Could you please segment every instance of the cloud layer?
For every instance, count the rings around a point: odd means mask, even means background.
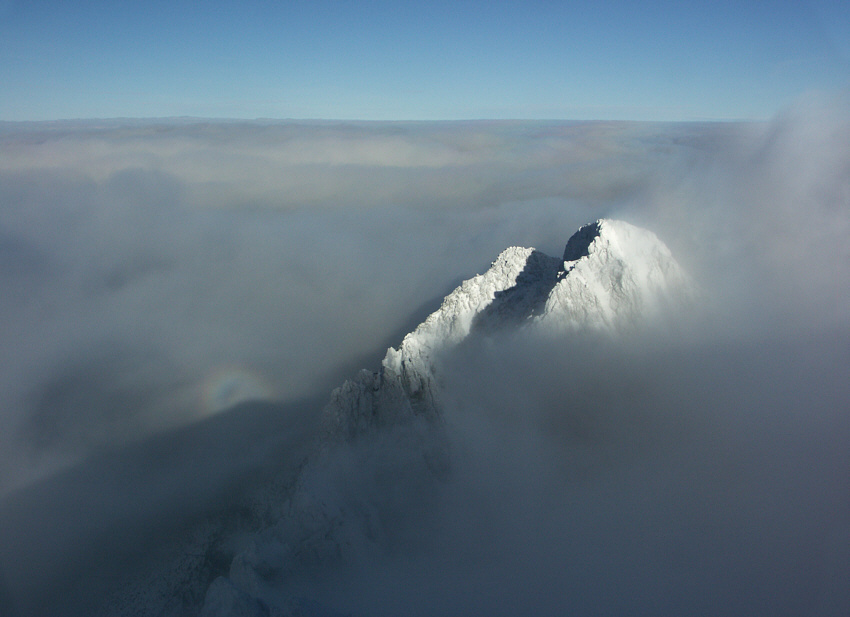
[[[0,125],[0,490],[4,526],[2,575],[8,605],[35,614],[37,589],[79,589],[82,605],[103,590],[85,586],[124,557],[168,539],[187,519],[227,507],[246,468],[258,472],[270,459],[255,454],[311,442],[322,400],[358,367],[376,368],[386,346],[395,344],[458,282],[479,272],[507,245],[532,246],[557,256],[575,228],[598,217],[619,217],[654,230],[703,287],[704,307],[675,332],[610,348],[596,340],[553,344],[508,339],[459,351],[447,386],[447,424],[454,455],[453,478],[437,487],[423,488],[417,479],[388,504],[366,465],[362,477],[346,478],[365,503],[374,497],[390,512],[385,525],[400,549],[391,555],[364,558],[359,572],[329,570],[314,585],[330,603],[368,614],[562,614],[566,605],[583,614],[834,614],[849,603],[837,581],[850,569],[850,521],[840,496],[848,492],[846,379],[850,365],[850,112],[843,101],[806,101],[767,124],[447,123],[447,124],[161,123]],[[205,452],[230,451],[226,459],[178,457],[164,476],[143,471],[160,445],[203,442]],[[83,516],[48,518],[33,513],[85,503]],[[258,430],[213,429],[217,422],[238,424],[239,408]],[[277,413],[229,406],[262,397]],[[210,479],[184,494],[175,489],[197,474]],[[89,547],[110,538],[105,554]]]

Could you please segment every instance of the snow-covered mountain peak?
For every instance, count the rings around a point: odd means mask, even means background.
[[[669,249],[658,238],[653,232],[619,220],[607,219],[600,219],[592,223],[584,226],[574,233],[567,243],[563,257],[565,264],[575,262],[585,257],[592,258],[607,259],[611,257],[627,260],[635,267],[648,259],[656,261],[659,256],[672,260]],[[565,265],[565,269],[569,269],[570,265]]]
[[[541,321],[560,329],[574,329],[578,327],[601,328],[615,330],[633,326],[657,315],[660,311],[677,308],[694,299],[694,290],[689,278],[673,257],[668,247],[652,232],[619,220],[601,219],[579,229],[569,240],[564,252],[563,275],[550,294]]]
[[[228,577],[210,585],[203,617],[229,614],[266,614],[257,598],[268,598],[268,584],[319,559],[342,559],[365,539],[372,542],[380,525],[358,497],[348,497],[345,488],[335,484],[335,464],[334,452],[341,452],[346,470],[359,443],[381,443],[384,436],[402,445],[404,459],[417,474],[442,477],[451,466],[440,397],[446,364],[444,354],[479,337],[495,337],[497,333],[533,331],[560,336],[582,330],[595,330],[613,335],[636,325],[670,301],[692,297],[690,281],[655,234],[620,221],[600,220],[579,229],[567,242],[563,259],[549,256],[533,248],[511,247],[503,251],[484,273],[470,278],[445,297],[440,307],[394,348],[389,348],[378,372],[363,370],[334,391],[324,411],[325,430],[318,454],[305,465],[282,518],[233,559]],[[398,469],[398,460],[392,459],[393,475]],[[270,594],[277,605],[282,595]],[[383,452],[382,446],[367,452]],[[302,605],[290,604],[300,611]]]
[[[549,256],[533,248],[511,247],[501,253],[486,272],[465,281],[445,298],[440,307],[403,340],[399,346],[388,350],[379,372],[364,371],[335,391],[325,413],[332,433],[351,436],[368,426],[392,422],[402,416],[438,416],[440,356],[474,334],[486,336],[502,330],[531,327],[551,332],[575,331],[585,329],[615,332],[635,326],[666,308],[676,306],[693,298],[692,285],[665,245],[651,232],[619,220],[601,219],[580,229],[568,240],[562,259]]]

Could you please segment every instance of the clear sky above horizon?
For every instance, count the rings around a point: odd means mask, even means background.
[[[847,92],[850,87],[850,3],[834,1],[731,2],[719,0],[678,3],[661,1],[596,3],[437,0],[427,3],[376,1],[256,1],[169,2],[0,0],[0,120],[187,116],[233,118],[294,118],[415,120],[492,118],[682,120],[768,118],[798,98],[811,93]]]

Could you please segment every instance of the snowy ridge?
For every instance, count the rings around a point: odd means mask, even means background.
[[[487,336],[502,330],[532,329],[553,334],[590,329],[613,333],[636,327],[653,314],[695,299],[694,288],[667,248],[653,233],[619,221],[601,220],[582,228],[568,240],[563,259],[550,257],[532,248],[511,247],[502,252],[487,271],[464,282],[444,299],[440,308],[403,339],[398,348],[389,348],[378,372],[364,370],[335,390],[323,412],[326,431],[315,455],[307,461],[282,507],[276,507],[280,520],[255,534],[248,546],[234,556],[227,576],[218,577],[207,590],[201,617],[218,617],[226,615],[319,617],[334,614],[325,607],[287,594],[286,582],[323,563],[357,562],[358,556],[377,550],[382,541],[382,509],[399,507],[392,499],[407,499],[406,493],[397,494],[391,487],[374,486],[368,497],[350,491],[348,486],[372,486],[376,478],[389,477],[394,484],[438,479],[448,463],[448,452],[444,449],[440,405],[441,355],[473,336]]]
[[[439,416],[440,355],[475,333],[485,334],[507,328],[532,327],[561,332],[584,329],[615,331],[631,328],[665,310],[679,307],[694,298],[693,286],[664,243],[651,232],[621,221],[602,219],[579,229],[569,240],[562,259],[550,257],[532,248],[511,247],[502,252],[485,273],[465,281],[445,298],[440,308],[404,338],[399,347],[388,349],[379,372],[363,371],[334,391],[325,412],[328,433],[344,439],[351,438],[370,427],[392,425],[403,419],[421,415],[432,420]]]
[[[379,372],[362,371],[352,380],[347,381],[332,393],[330,402],[325,411],[326,425],[329,433],[349,439],[371,426],[393,424],[399,420],[417,415],[434,418],[437,410],[437,392],[435,366],[439,353],[458,344],[468,336],[475,320],[492,302],[496,294],[514,286],[518,278],[525,268],[533,249],[510,247],[501,254],[486,273],[465,281],[444,299],[442,305],[411,333],[407,334],[398,348],[388,349]]]

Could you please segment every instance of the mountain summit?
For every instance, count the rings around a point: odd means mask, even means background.
[[[233,555],[229,568],[208,585],[200,617],[294,615],[313,617],[332,615],[332,611],[297,595],[299,581],[326,567],[365,559],[395,542],[405,525],[393,526],[399,512],[425,511],[438,483],[447,477],[452,466],[440,397],[444,354],[471,339],[492,337],[501,332],[521,333],[525,329],[557,335],[592,330],[611,334],[637,328],[648,319],[693,298],[692,285],[667,248],[653,233],[620,221],[600,220],[579,229],[568,241],[562,258],[548,256],[532,248],[511,247],[502,252],[486,272],[465,281],[444,299],[441,306],[394,348],[389,348],[378,372],[364,370],[335,390],[323,412],[324,432],[293,477],[257,494],[249,508],[263,524]],[[187,557],[172,568],[200,584],[199,574],[214,570],[208,559]],[[221,542],[213,537],[193,553],[210,554]],[[141,584],[128,598],[138,598],[146,587]]]
[[[562,260],[531,248],[511,247],[502,252],[486,272],[463,282],[443,300],[442,306],[403,339],[398,348],[389,348],[378,372],[363,371],[334,391],[324,413],[328,432],[346,440],[369,428],[416,416],[432,418],[438,415],[440,355],[472,336],[486,336],[505,329],[532,328],[549,330],[553,333],[586,330],[617,332],[632,328],[693,298],[692,284],[665,244],[652,232],[619,220],[601,219],[580,228],[567,242]]]

